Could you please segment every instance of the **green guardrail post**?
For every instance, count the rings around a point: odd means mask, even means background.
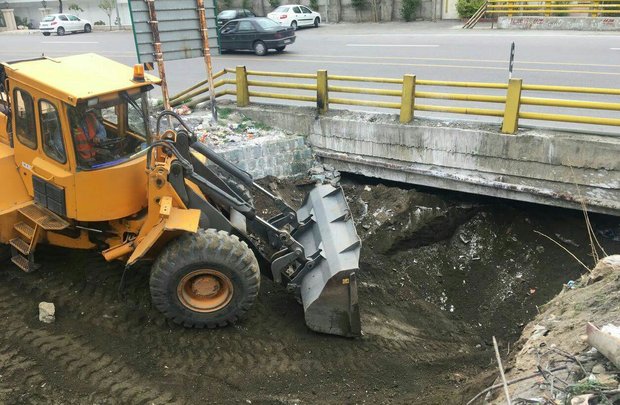
[[[327,70],[317,70],[317,109],[320,114],[327,112],[329,108],[328,82],[328,77]]]
[[[407,74],[403,76],[403,82],[401,103],[400,116],[400,123],[409,123],[413,118],[414,112],[415,92],[415,88],[416,76]]]
[[[246,66],[236,66],[236,87],[237,107],[245,107],[249,105],[249,88],[248,84]]]
[[[509,134],[515,134],[518,129],[518,122],[522,88],[522,79],[510,79],[508,85],[503,122],[501,132]]]

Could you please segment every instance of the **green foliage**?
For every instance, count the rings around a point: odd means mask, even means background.
[[[220,5],[219,9],[222,10],[224,10],[232,8],[232,0],[221,0],[218,5]]]
[[[608,11],[614,11],[619,10],[618,12],[608,13],[603,14],[598,16],[609,17],[618,17],[620,16],[620,12],[619,8],[612,8]],[[602,4],[605,5],[620,5],[620,0],[611,0],[607,1],[603,1]]]
[[[109,21],[110,30],[112,30],[112,26],[111,19],[112,11],[115,6],[115,1],[117,0],[100,0],[98,7],[105,12],[108,17]]]
[[[17,26],[28,26],[28,17],[23,17],[15,16],[15,21]]]
[[[318,0],[310,0],[309,5],[310,8],[314,11],[319,11],[319,4]]]
[[[368,6],[368,0],[352,0],[351,3],[354,9],[358,10],[356,11],[361,11],[366,9]]]
[[[408,22],[414,20],[416,16],[416,12],[420,5],[421,0],[403,0],[403,2],[400,11],[401,16],[404,20]]]
[[[84,10],[76,3],[72,3],[68,8],[69,11],[72,11],[76,13],[80,12],[84,12]]]
[[[252,0],[243,0],[242,3],[242,7],[243,9],[247,9],[253,11],[252,2]]]
[[[229,116],[233,111],[231,108],[223,107],[218,107],[217,110],[218,114],[218,118],[223,119],[227,119]]]
[[[458,0],[456,6],[458,14],[462,18],[469,18],[473,16],[479,8],[483,5],[485,0]]]
[[[110,16],[115,5],[115,1],[113,0],[101,0],[98,5],[98,7],[102,10],[109,16]]]
[[[93,23],[95,24],[93,25],[98,26],[104,26],[105,24],[105,22],[101,20],[99,20]]]
[[[280,0],[269,0],[269,2],[270,6],[274,9],[280,6]]]

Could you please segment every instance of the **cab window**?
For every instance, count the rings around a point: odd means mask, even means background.
[[[56,107],[46,100],[41,100],[39,103],[39,110],[43,149],[46,155],[62,164],[66,163],[66,154],[59,117]]]
[[[125,92],[81,102],[76,107],[67,105],[68,115],[79,170],[93,170],[113,166],[126,161],[146,147],[147,124],[141,101],[141,93],[133,91],[131,95]]]
[[[59,18],[60,20],[64,21],[68,21],[68,17],[64,15],[60,15]]]
[[[68,15],[69,20],[72,21],[79,21],[81,20],[77,17],[72,15]]]
[[[14,90],[15,118],[15,130],[17,137],[21,143],[32,149],[37,149],[37,141],[35,125],[35,117],[33,100],[29,93],[19,89]]]
[[[300,8],[296,6],[297,7],[293,7],[293,12],[297,14],[301,14],[301,12]]]
[[[303,6],[301,6],[301,9],[304,14],[311,14],[312,12],[311,10]]]

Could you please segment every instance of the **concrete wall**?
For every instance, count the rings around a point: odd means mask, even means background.
[[[518,16],[516,17],[499,17],[497,24],[498,29],[519,29],[542,30],[562,30],[585,31],[616,31],[620,30],[620,17],[599,17],[595,18],[589,17],[534,17]]]
[[[74,14],[81,18],[85,18],[94,24],[97,21],[102,21],[108,24],[108,18],[106,13],[98,7],[100,0],[63,0],[63,13]],[[8,3],[14,8],[15,15],[22,18],[27,17],[35,29],[37,28],[41,19],[41,10],[42,5],[41,1],[34,1],[14,0]],[[127,0],[118,0],[119,15],[122,25],[131,26],[130,14]],[[58,13],[59,7],[59,1],[49,0],[46,2],[49,14]],[[77,4],[85,11],[81,12],[75,12],[68,9],[71,4]],[[112,13],[112,22],[113,26],[117,15],[115,8]]]
[[[522,130],[516,135],[501,134],[495,126],[469,123],[451,123],[417,119],[406,125],[398,124],[398,116],[389,114],[331,113],[318,117],[313,108],[254,105],[239,110],[243,114],[256,121],[275,123],[284,130],[307,135],[315,153],[340,171],[358,173],[368,176],[452,190],[579,209],[582,195],[592,211],[620,216],[620,138],[537,130]]]
[[[305,138],[301,136],[287,136],[282,138],[266,140],[257,138],[253,141],[236,144],[228,144],[214,149],[222,156],[251,174],[254,178],[259,179],[267,176],[284,177],[296,176],[306,173],[312,165],[313,161],[312,149],[305,142]]]

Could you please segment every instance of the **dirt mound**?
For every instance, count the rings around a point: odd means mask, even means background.
[[[359,290],[364,336],[353,340],[313,333],[304,326],[302,307],[282,288],[264,280],[257,303],[236,326],[214,330],[189,330],[166,322],[150,303],[148,288],[148,266],[126,272],[123,292],[119,293],[124,266],[103,261],[97,254],[46,248],[37,251],[37,259],[45,266],[37,273],[25,274],[4,263],[0,275],[0,313],[4,331],[0,336],[0,403],[225,403],[282,404],[307,403],[406,403],[447,404],[462,403],[466,397],[460,390],[492,362],[491,335],[499,336],[503,347],[517,338],[523,324],[570,279],[578,279],[581,269],[551,242],[533,233],[535,229],[567,242],[579,257],[588,257],[587,237],[578,214],[469,198],[461,195],[438,194],[357,181],[344,186],[363,242]],[[309,183],[268,179],[263,182],[297,207]],[[40,323],[36,315],[40,300],[56,304],[56,323],[49,325]],[[271,211],[257,195],[258,211],[267,217]],[[619,243],[605,238],[606,245]]]
[[[510,392],[513,400],[532,398],[544,398],[568,402],[573,397],[583,393],[619,389],[618,369],[594,349],[592,350],[584,338],[587,322],[600,326],[612,323],[618,324],[620,317],[620,256],[611,256],[602,260],[591,273],[584,275],[577,283],[571,283],[556,297],[541,309],[541,313],[526,326],[518,343],[516,353],[509,364],[509,370],[506,374],[507,380],[514,380],[532,375],[536,377],[511,385]],[[497,391],[490,395],[487,404],[504,404],[505,400],[501,392]],[[603,399],[604,395],[599,398],[602,404],[620,403],[620,392]]]

